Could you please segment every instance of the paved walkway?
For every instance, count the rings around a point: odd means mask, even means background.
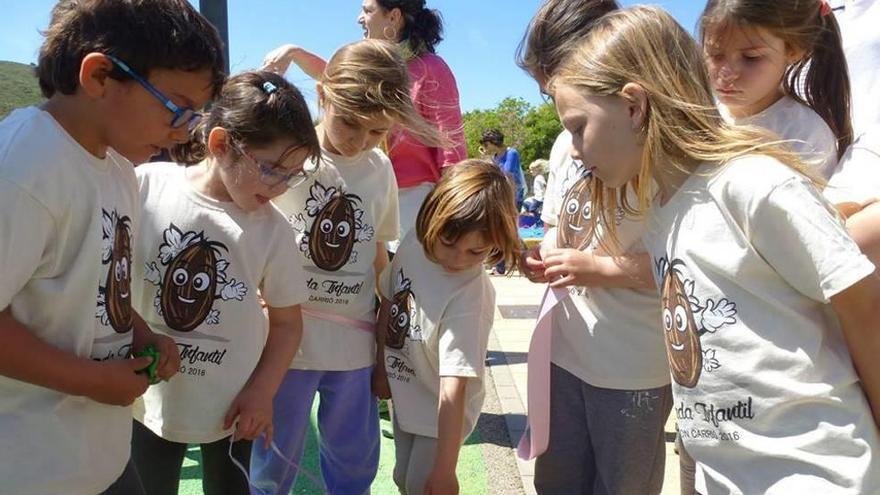
[[[525,427],[527,388],[527,371],[526,356],[544,286],[531,283],[522,276],[492,278],[496,290],[496,309],[494,329],[489,342],[489,366],[503,414],[506,420],[511,441],[515,446]],[[667,446],[666,473],[662,495],[676,495],[680,494],[678,464],[678,456],[673,452],[674,420],[670,419],[667,425]],[[534,463],[516,460],[525,494],[535,494],[533,485]]]

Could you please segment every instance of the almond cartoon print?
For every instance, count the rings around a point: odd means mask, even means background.
[[[306,203],[305,213],[312,219],[310,227],[306,227],[307,222],[304,216],[300,214],[290,219],[294,229],[301,233],[300,248],[318,268],[328,271],[337,271],[347,264],[357,262],[356,244],[373,240],[374,228],[364,223],[364,211],[358,208],[362,198],[354,194],[347,194],[337,187],[326,187],[317,181],[310,187],[310,195]]]
[[[403,348],[407,336],[409,335],[412,323],[413,295],[411,291],[411,281],[404,277],[402,269],[398,274],[398,290],[392,298],[389,316],[386,339],[386,346],[395,349],[399,349]]]
[[[154,304],[169,328],[182,332],[190,332],[204,323],[211,325],[219,323],[219,311],[213,307],[217,299],[243,301],[248,289],[244,284],[233,279],[227,280],[226,272],[229,264],[222,256],[228,249],[224,244],[207,239],[203,232],[183,232],[172,223],[164,234],[164,242],[160,245],[159,261],[164,267],[164,274],[155,262],[147,264],[145,279],[159,286]]]
[[[132,327],[131,290],[131,275],[130,266],[132,257],[130,217],[124,216],[119,216],[116,211],[108,212],[102,209],[102,263],[109,266],[104,286],[99,288],[98,311],[97,316],[103,324],[108,325],[118,333],[128,333]]]
[[[736,305],[723,297],[716,302],[710,298],[703,305],[694,294],[694,281],[684,279],[682,275],[683,261],[675,259],[670,262],[664,258],[657,261],[657,268],[662,280],[661,293],[662,322],[669,365],[675,382],[684,387],[691,388],[696,386],[703,371],[712,372],[721,367],[716,357],[716,349],[704,349],[700,338],[707,333],[713,333],[723,326],[736,323]]]
[[[583,176],[569,189],[564,198],[558,222],[557,241],[557,246],[561,248],[568,248],[580,250],[587,248],[590,231],[590,225],[591,207],[590,194],[591,176]]]

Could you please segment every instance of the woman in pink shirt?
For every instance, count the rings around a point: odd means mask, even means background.
[[[435,53],[435,47],[442,39],[442,23],[438,11],[426,8],[425,0],[362,0],[362,11],[357,20],[364,30],[364,37],[395,41],[399,44],[407,59],[411,86],[410,91],[415,106],[425,119],[435,124],[450,142],[447,148],[426,147],[402,128],[391,130],[385,142],[388,155],[392,162],[399,190],[401,238],[415,225],[415,219],[422,202],[439,178],[443,168],[454,164],[466,158],[467,154],[464,138],[458,90],[454,76],[444,60]],[[300,47],[288,44],[275,49],[267,55],[263,68],[284,74],[292,61],[307,74],[315,79],[319,78],[326,64],[322,58]],[[395,252],[397,243],[393,243],[388,249]]]

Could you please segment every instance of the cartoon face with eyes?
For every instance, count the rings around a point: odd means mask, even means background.
[[[415,302],[414,296],[411,287],[411,280],[405,277],[402,270],[399,270],[397,280],[398,291],[393,296],[389,310],[389,316],[386,339],[386,346],[395,349],[403,349],[407,337],[421,339],[421,330],[419,326],[412,321]]]
[[[353,249],[355,240],[355,201],[360,199],[354,195],[336,194],[327,204],[316,217],[311,227],[309,247],[311,257],[317,266],[323,270],[332,271],[338,270],[347,263]]]
[[[99,306],[97,314],[103,324],[108,325],[118,333],[128,333],[132,328],[131,289],[131,263],[132,255],[130,218],[126,216],[119,216],[116,211],[108,212],[104,209],[102,219],[103,227],[102,242],[102,264],[109,265],[104,287],[99,287]]]
[[[700,334],[687,292],[676,267],[677,262],[673,261],[672,265],[668,266],[663,278],[661,297],[663,327],[668,358],[673,379],[681,386],[692,388],[697,384],[703,365],[703,354],[700,338]]]
[[[165,266],[164,275],[156,262],[146,264],[145,279],[159,287],[154,305],[168,327],[179,332],[190,332],[204,323],[211,325],[218,324],[220,312],[213,307],[217,299],[242,301],[248,290],[244,283],[227,277],[229,262],[221,257],[223,251],[229,251],[225,244],[205,238],[204,232],[184,232],[173,224],[164,232],[164,239],[159,249],[158,261]]]
[[[591,204],[590,199],[590,188],[591,180],[590,176],[584,176],[579,179],[568,191],[564,197],[558,222],[557,241],[557,246],[561,248],[568,248],[581,250],[587,247],[590,230]]]

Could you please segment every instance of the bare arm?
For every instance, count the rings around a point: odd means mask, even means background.
[[[391,399],[391,392],[385,367],[385,341],[391,303],[390,301],[380,296],[380,307],[375,328],[376,346],[376,361],[372,376],[372,391],[379,399]]]
[[[880,353],[880,314],[876,309],[880,304],[880,279],[876,274],[872,274],[831,298],[831,304],[839,319],[844,336],[856,370],[861,380],[861,384],[872,410],[875,423],[880,428],[880,362],[876,361]]]
[[[846,221],[846,226],[850,234],[863,253],[876,265],[880,267],[880,202],[874,202],[851,214]]]
[[[265,56],[262,69],[271,71],[281,75],[287,72],[291,62],[295,63],[300,69],[313,79],[319,80],[326,66],[327,62],[321,57],[298,46],[290,44],[286,44],[274,49]]]
[[[456,475],[456,468],[461,445],[462,432],[464,425],[464,413],[468,378],[445,376],[440,378],[440,391],[438,421],[438,434],[437,453],[432,472],[426,484],[425,494],[443,494],[458,493],[458,483]]]
[[[648,253],[630,254],[615,257],[600,255],[588,250],[582,251],[571,249],[551,249],[544,256],[544,276],[553,288],[572,286],[643,289],[647,289],[656,287],[653,277],[651,259]]]
[[[287,372],[300,344],[302,337],[302,321],[300,305],[281,308],[268,307],[269,329],[267,340],[259,361],[246,385],[236,398],[226,415],[224,428],[230,428],[237,417],[239,422],[235,434],[236,440],[242,438],[253,439],[265,433],[267,447],[272,441],[272,400]]]
[[[76,396],[85,396],[99,402],[115,405],[129,405],[146,390],[148,383],[146,376],[134,374],[138,370],[144,368],[152,361],[149,357],[129,360],[112,360],[100,362],[62,350],[42,340],[13,318],[8,308],[0,313],[0,374],[10,378]]]
[[[385,248],[385,244],[380,241],[377,245],[376,256],[374,260],[374,268],[376,280],[377,293],[381,298],[381,293],[377,290],[380,282],[380,276],[389,262],[389,258],[388,253]]]

